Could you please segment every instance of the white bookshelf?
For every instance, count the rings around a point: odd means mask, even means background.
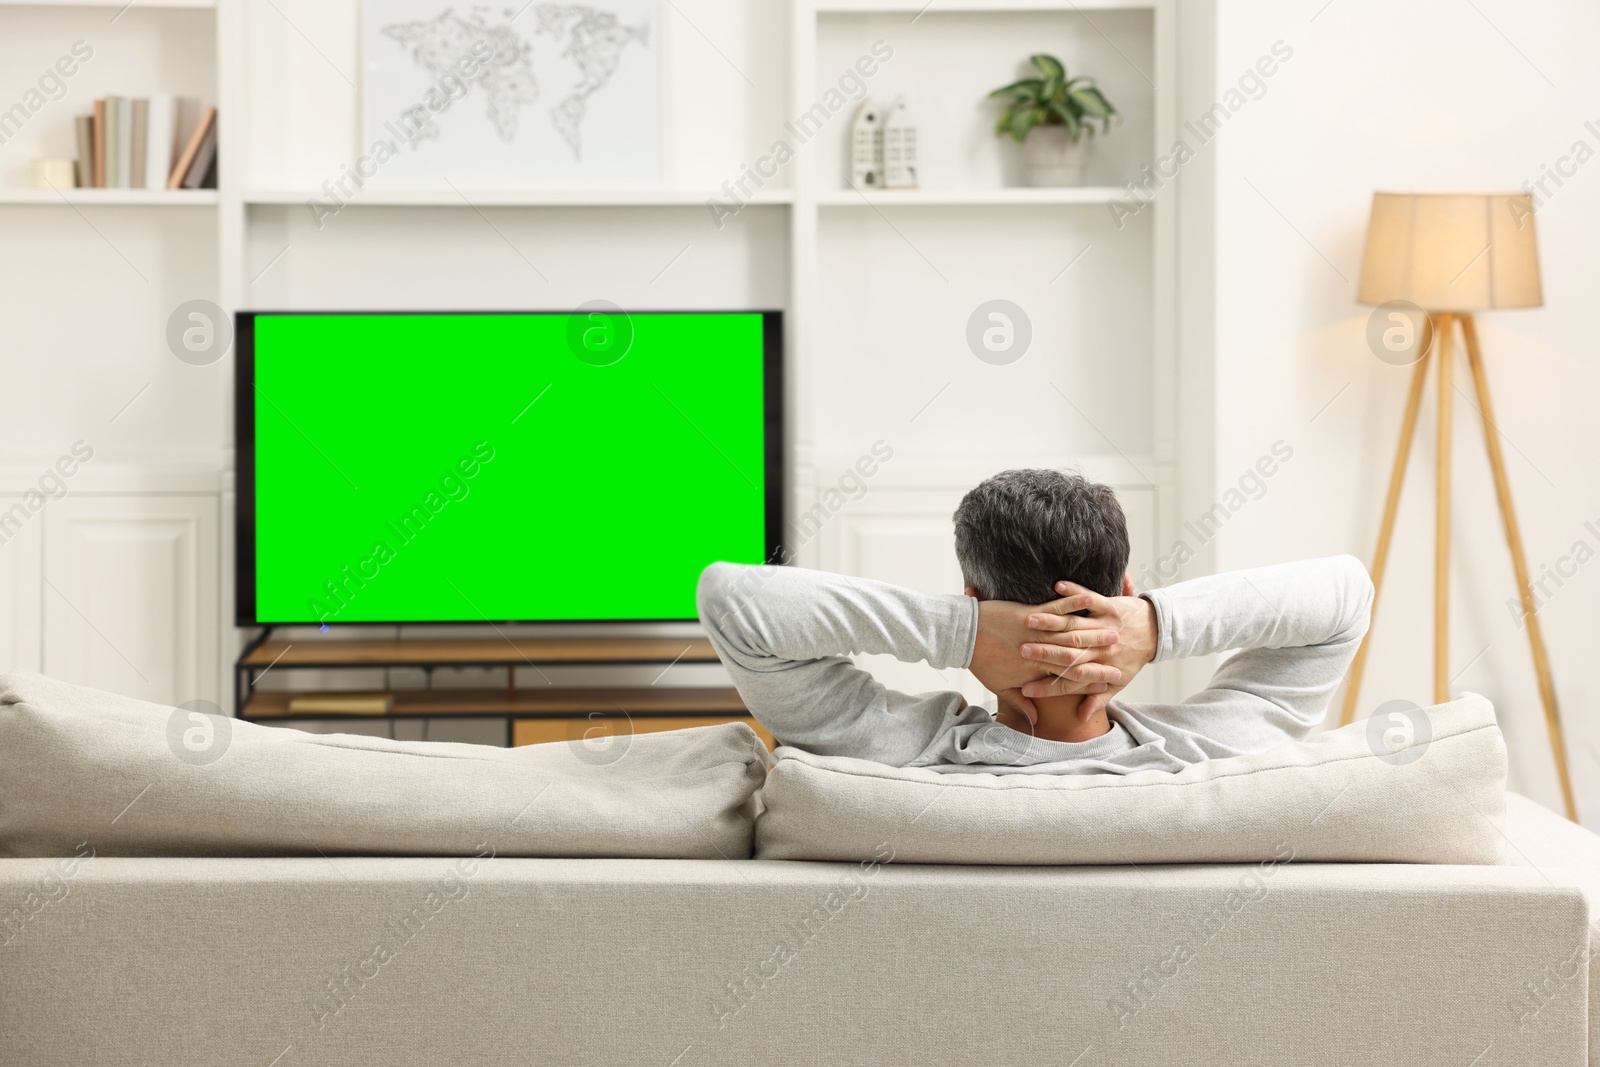
[[[838,446],[856,426],[878,426],[909,457],[888,492],[867,495],[861,517],[831,524],[809,564],[929,587],[958,587],[948,540],[949,516],[965,487],[1004,466],[1073,465],[1118,487],[1134,539],[1133,572],[1173,543],[1178,483],[1208,474],[1182,462],[1175,446],[1175,218],[1169,202],[1160,200],[1119,225],[1107,204],[1126,195],[1120,186],[1176,138],[1175,3],[1059,0],[803,0],[790,11],[790,96],[794,113],[804,109],[877,40],[895,50],[869,82],[880,105],[904,91],[917,123],[923,189],[862,191],[847,185],[847,138],[835,135],[801,160],[794,173],[790,264],[796,469],[814,471],[813,494],[849,459]],[[1093,74],[1124,116],[1091,157],[1086,187],[1022,188],[1017,148],[992,133],[997,107],[982,104],[989,90],[1022,76],[1022,61],[1037,50],[1057,54],[1073,74]],[[1031,319],[1034,342],[1023,358],[1007,366],[984,365],[966,346],[968,316],[994,297],[1016,302]],[[919,668],[883,665],[886,681],[911,689],[949,684]],[[1171,672],[1155,672],[1152,695],[1170,695],[1177,683]]]
[[[52,0],[0,0],[0,7],[63,8],[92,8],[109,9],[113,13],[132,10],[193,9],[215,9],[218,0],[130,0]]]
[[[663,189],[357,190],[334,218],[317,220],[306,207],[360,152],[358,0],[165,0],[128,6],[106,0],[0,0],[0,59],[21,71],[43,66],[15,42],[37,41],[39,55],[81,36],[96,41],[96,59],[13,145],[0,197],[0,228],[21,227],[43,249],[69,233],[88,285],[111,286],[128,301],[105,314],[140,320],[125,335],[84,341],[77,404],[117,411],[149,380],[155,383],[115,426],[129,452],[218,467],[218,658],[208,677],[229,678],[232,659],[232,360],[197,369],[170,358],[161,334],[167,314],[186,299],[209,298],[225,308],[567,308],[600,297],[628,308],[777,307],[785,312],[787,470],[790,516],[802,516],[876,438],[897,448],[860,506],[799,547],[799,561],[945,588],[939,557],[954,493],[1003,465],[1074,464],[1125,489],[1146,556],[1175,540],[1174,486],[1211,476],[1177,454],[1173,201],[1162,198],[1118,230],[1105,206],[1176,134],[1176,0],[767,0],[678,0],[662,7],[668,156]],[[175,91],[219,106],[217,191],[19,189],[16,162],[30,154],[74,155],[69,119],[97,95]],[[706,202],[731,203],[723,182],[737,180],[875,39],[894,42],[895,55],[868,82],[875,98],[906,91],[918,121],[925,189],[859,192],[845,185],[849,105],[718,227]],[[992,135],[993,109],[982,100],[1035,50],[1057,51],[1073,70],[1096,74],[1126,118],[1093,159],[1086,187],[1021,188],[1016,147]],[[1011,367],[983,365],[965,348],[964,322],[981,300],[1012,298],[1032,315],[1036,347]],[[59,346],[59,314],[40,312],[29,344]],[[45,407],[61,392],[36,372]],[[144,415],[157,402],[173,410],[161,420]]]
[[[150,207],[200,207],[215,206],[218,202],[217,190],[174,190],[79,188],[45,189],[12,188],[0,190],[0,204]]]
[[[1069,205],[1103,206],[1113,199],[1126,195],[1122,189],[1108,185],[1058,188],[1031,188],[870,190],[844,189],[823,191],[815,199],[820,207],[848,207],[881,208],[885,207],[1024,206]]]
[[[703,207],[709,199],[726,197],[718,191],[664,189],[644,190],[577,189],[573,190],[412,190],[362,189],[349,199],[348,206],[399,207],[427,207],[476,206],[549,208],[572,207]],[[252,189],[243,193],[241,199],[247,205],[305,205],[312,199],[328,203],[327,195],[318,189]],[[749,202],[760,207],[792,203],[792,191],[784,189],[763,189],[756,192]]]

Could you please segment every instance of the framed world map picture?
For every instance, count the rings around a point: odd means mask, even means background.
[[[363,7],[362,142],[354,168],[365,185],[404,189],[650,188],[661,184],[663,128],[660,0],[583,0],[573,3],[536,0],[508,5],[455,3],[450,0],[365,0]]]

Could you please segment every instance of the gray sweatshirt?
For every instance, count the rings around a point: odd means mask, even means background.
[[[967,667],[977,634],[978,602],[970,596],[922,594],[873,580],[789,567],[712,564],[701,576],[697,593],[700,619],[748,708],[780,743],[816,752],[947,772],[1077,773],[1176,770],[1198,761],[1255,752],[1303,738],[1319,723],[1367,628],[1373,589],[1362,563],[1348,555],[1203,577],[1143,594],[1155,609],[1159,633],[1155,662],[1234,651],[1203,690],[1176,704],[1110,702],[1108,734],[1076,743],[1042,740],[1000,725],[987,708],[973,705],[957,692],[906,694],[888,689],[849,658],[853,653],[888,654],[906,662],[926,661],[937,669]]]

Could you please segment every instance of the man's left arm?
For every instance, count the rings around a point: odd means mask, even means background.
[[[1178,704],[1117,704],[1126,712],[1223,741],[1225,747],[1249,751],[1286,738],[1301,738],[1322,719],[1329,700],[1340,684],[1367,628],[1373,590],[1362,563],[1349,555],[1213,575],[1146,592],[1142,597],[1103,597],[1063,582],[1060,589],[1073,594],[1041,609],[1029,623],[1046,632],[1085,626],[1110,626],[1122,632],[1120,643],[1096,652],[1092,658],[1117,666],[1128,679],[1148,662],[1232,652],[1205,689]],[[1022,655],[1052,663],[1065,662],[1061,651],[1044,645],[1024,645]],[[1074,686],[1042,682],[1023,687],[1030,698],[1077,691]],[[1093,616],[1082,620],[1067,614],[1076,608]],[[1085,710],[1110,698],[1086,699]]]
[[[1155,610],[1159,635],[1154,661],[1237,651],[1220,666],[1205,689],[1171,708],[1170,715],[1184,725],[1207,733],[1218,725],[1216,717],[1244,712],[1248,720],[1226,724],[1252,735],[1259,724],[1266,739],[1303,737],[1324,718],[1329,701],[1342,682],[1368,626],[1374,589],[1362,563],[1346,555],[1239,571],[1196,579],[1144,594]],[[1162,709],[1146,705],[1150,714],[1166,717]]]

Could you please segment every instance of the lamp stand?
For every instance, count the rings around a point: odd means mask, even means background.
[[[1526,624],[1538,686],[1561,790],[1569,820],[1577,820],[1554,686],[1505,467],[1473,315],[1448,312],[1433,315],[1438,356],[1438,440],[1436,458],[1433,697],[1435,704],[1449,700],[1448,650],[1451,459],[1453,403],[1453,333],[1459,321],[1483,424],[1485,442]],[[1415,365],[1390,478],[1372,570],[1375,613],[1390,550],[1400,495],[1432,352],[1432,344]],[[1352,722],[1373,632],[1369,628],[1352,663],[1339,725]]]

